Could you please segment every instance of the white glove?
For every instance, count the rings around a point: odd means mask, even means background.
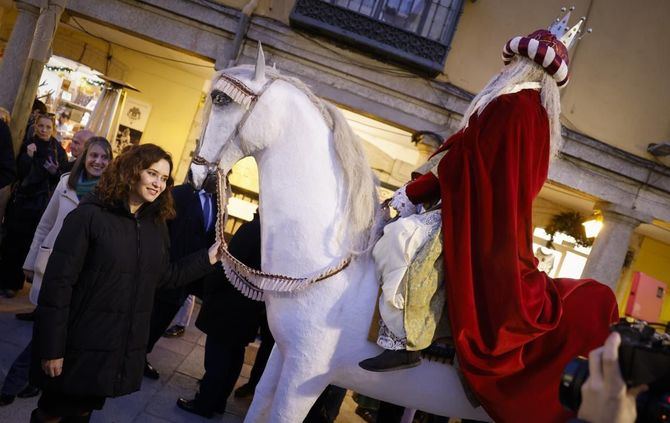
[[[418,206],[412,203],[406,194],[405,185],[394,192],[393,196],[390,202],[390,206],[397,210],[401,217],[406,217],[418,213]]]

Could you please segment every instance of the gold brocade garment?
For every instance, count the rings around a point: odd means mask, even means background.
[[[432,233],[409,267],[404,277],[405,299],[404,322],[407,339],[407,350],[414,351],[425,349],[437,338],[448,334],[442,333],[448,326],[440,323],[445,307],[445,291],[443,287],[444,278],[442,252],[442,233],[441,228]]]

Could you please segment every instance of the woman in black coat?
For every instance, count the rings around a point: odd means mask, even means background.
[[[0,118],[0,223],[3,221],[6,207],[8,202],[11,190],[11,186],[16,176],[16,167],[11,134],[8,124]]]
[[[147,144],[132,148],[117,158],[103,175],[94,192],[82,200],[77,208],[67,216],[56,241],[44,275],[35,324],[34,343],[35,349],[32,372],[34,382],[42,385],[43,393],[31,417],[35,421],[57,421],[63,417],[88,421],[92,409],[102,409],[105,398],[129,394],[139,389],[142,378],[152,305],[156,288],[161,285],[175,287],[185,284],[210,272],[217,259],[217,244],[188,256],[171,265],[169,258],[169,240],[165,220],[175,216],[170,189],[173,183],[171,176],[172,164],[170,156],[158,146]]]
[[[12,297],[23,287],[24,277],[22,266],[30,247],[33,236],[42,214],[46,208],[52,193],[68,163],[67,154],[56,139],[52,136],[54,127],[53,117],[46,115],[40,115],[36,118],[34,135],[22,145],[17,158],[17,184],[7,207],[4,223],[6,233],[0,252],[0,286],[5,296]]]

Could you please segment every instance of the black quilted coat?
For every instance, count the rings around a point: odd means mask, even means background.
[[[166,225],[156,219],[157,203],[145,204],[136,215],[131,214],[125,205],[110,206],[102,203],[94,194],[90,194],[66,218],[56,241],[46,269],[39,298],[33,343],[34,352],[31,373],[33,381],[49,389],[72,395],[90,395],[112,397],[127,394],[138,390],[141,384],[150,319],[155,291],[159,285],[176,287],[201,277],[212,270],[206,248],[172,264],[169,259],[169,241]],[[40,368],[40,360],[64,357],[63,374],[56,378],[48,378]]]

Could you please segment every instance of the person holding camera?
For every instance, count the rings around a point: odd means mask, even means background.
[[[621,343],[621,336],[616,332],[612,332],[603,346],[592,351],[589,355],[589,377],[581,387],[582,401],[578,411],[578,421],[593,423],[634,423],[637,417],[636,404],[636,399],[639,394],[647,390],[647,386],[643,385],[627,388],[622,376],[619,364],[619,347]]]

